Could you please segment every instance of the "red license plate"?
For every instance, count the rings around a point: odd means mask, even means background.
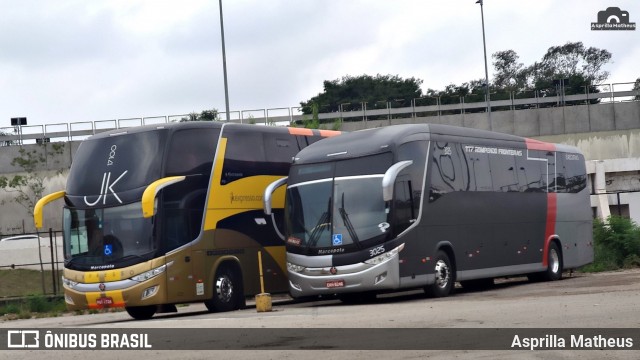
[[[101,297],[96,300],[96,304],[99,306],[103,307],[107,307],[113,305],[113,299],[110,297]]]
[[[345,285],[345,284],[344,280],[332,280],[326,282],[326,287],[329,288],[333,288],[344,287]]]

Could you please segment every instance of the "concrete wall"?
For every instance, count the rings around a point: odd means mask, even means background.
[[[582,105],[520,110],[495,111],[491,113],[491,129],[494,131],[528,137],[623,130],[640,129],[640,100],[631,102],[621,102],[591,105]],[[343,122],[342,131],[352,131],[395,124],[414,123],[436,123],[490,130],[487,113],[463,113],[450,115],[438,115],[426,117],[410,117],[387,120],[363,121]]]
[[[0,147],[0,176],[4,176],[10,179],[16,175],[27,175],[20,166],[12,164],[13,158],[22,157],[19,150],[23,149],[28,152],[34,152],[36,156],[46,159],[36,167],[36,171],[43,179],[44,190],[43,194],[48,194],[65,189],[66,180],[72,160],[80,142],[61,142],[38,145],[37,144],[20,146]],[[0,235],[35,232],[36,230],[33,224],[32,211],[15,202],[16,192],[0,189]],[[52,228],[57,230],[62,228],[61,210],[63,200],[59,199],[44,209],[44,229]]]
[[[640,129],[634,129],[632,130],[623,130],[560,135],[541,136],[536,138],[540,140],[556,143],[562,143],[578,147],[584,153],[586,160],[602,160],[611,159],[640,158]]]

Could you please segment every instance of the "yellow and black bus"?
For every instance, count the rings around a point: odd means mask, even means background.
[[[81,143],[73,161],[65,190],[44,197],[37,204],[34,213],[35,227],[42,227],[42,206],[63,196],[64,268],[63,282],[66,303],[69,310],[114,307],[124,307],[135,319],[148,319],[158,312],[176,312],[175,304],[203,301],[210,311],[228,311],[244,307],[245,297],[260,293],[259,254],[264,268],[264,288],[272,293],[288,291],[284,244],[273,225],[282,221],[284,191],[277,193],[274,216],[266,217],[262,211],[263,191],[268,184],[287,175],[292,158],[303,148],[316,141],[340,132],[212,122],[186,122],[115,130],[92,136]]]

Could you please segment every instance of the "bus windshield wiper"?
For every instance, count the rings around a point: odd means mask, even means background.
[[[326,211],[322,213],[316,224],[312,230],[307,248],[315,247],[319,239],[324,227],[329,226],[330,218],[331,200],[330,196],[328,203],[328,207]]]
[[[356,232],[350,220],[349,216],[344,207],[344,193],[342,193],[341,206],[339,209],[340,214],[344,224],[351,238],[355,244],[359,247],[360,247],[359,242],[359,240]]]

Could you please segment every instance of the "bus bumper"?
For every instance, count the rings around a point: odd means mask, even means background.
[[[290,294],[293,298],[297,297],[332,294],[352,293],[393,289],[397,289],[400,285],[399,268],[399,253],[395,254],[381,263],[375,265],[360,263],[343,266],[316,268],[306,268],[300,272],[288,270]]]
[[[163,287],[166,285],[166,272],[160,275],[146,281],[141,282],[135,281],[129,279],[109,282],[97,283],[80,283],[70,284],[66,280],[64,284],[64,293],[66,305],[68,310],[98,309],[162,304],[166,301],[165,296],[166,292]]]

